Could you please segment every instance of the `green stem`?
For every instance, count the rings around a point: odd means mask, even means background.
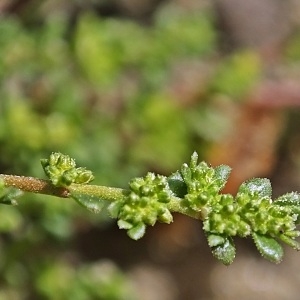
[[[68,189],[71,193],[73,192],[101,198],[103,200],[110,201],[108,202],[113,202],[119,200],[126,197],[128,195],[130,191],[124,189],[111,187],[95,185],[75,184],[71,184],[68,188]]]
[[[127,190],[103,186],[93,185],[77,184],[73,184],[67,187],[57,187],[53,185],[50,181],[36,178],[32,177],[12,175],[0,174],[0,180],[1,178],[4,182],[5,187],[13,187],[21,190],[25,192],[30,192],[34,193],[50,195],[59,197],[66,198],[70,197],[70,193],[74,192],[98,197],[104,200],[112,202],[120,199],[126,196],[130,192]]]
[[[66,188],[62,187],[57,187],[53,185],[50,181],[36,178],[23,176],[11,175],[0,174],[0,179],[2,179],[6,187],[13,187],[21,190],[27,192],[50,195],[59,197],[64,198],[69,198],[72,193],[77,193],[92,196],[98,197],[106,201],[113,202],[125,198],[130,192],[129,190],[118,188],[103,186],[96,185],[76,184],[72,184]],[[188,209],[181,205],[182,199],[174,196],[168,204],[168,208],[171,212],[175,212],[183,214],[191,217],[196,219],[200,219],[200,213],[196,213]]]
[[[119,200],[126,197],[130,192],[129,190],[104,186],[93,185],[71,184],[68,188],[71,193],[74,192],[91,196],[95,196],[107,201],[112,202]],[[191,217],[196,219],[200,219],[200,213],[196,213],[181,205],[182,199],[174,196],[168,204],[168,208],[171,212],[175,212],[183,214]]]
[[[172,212],[174,212],[186,215],[192,218],[199,219],[200,219],[200,212],[195,212],[191,210],[190,210],[184,206],[180,205],[183,200],[182,198],[174,197],[173,197],[168,204],[168,209]]]

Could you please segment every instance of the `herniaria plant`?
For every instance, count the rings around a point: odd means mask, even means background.
[[[265,178],[255,178],[242,183],[236,195],[221,193],[230,174],[231,168],[225,165],[213,167],[204,162],[198,162],[198,154],[194,153],[189,164],[184,163],[179,170],[167,177],[149,172],[146,176],[132,179],[129,183],[128,189],[123,189],[89,184],[94,178],[91,171],[76,166],[75,160],[66,155],[59,153],[52,153],[48,159],[42,159],[41,164],[49,180],[44,180],[30,177],[0,174],[0,200],[2,204],[17,204],[16,197],[20,196],[21,191],[52,195],[63,198],[71,198],[87,209],[98,214],[105,206],[112,218],[116,218],[119,228],[127,230],[129,237],[135,240],[140,239],[145,233],[147,225],[153,226],[157,221],[168,224],[173,221],[172,213],[177,212],[199,220],[202,224],[212,254],[224,264],[229,265],[234,261],[236,251],[233,240],[234,236],[245,237],[251,236],[261,255],[272,262],[279,263],[283,257],[283,250],[278,241],[283,242],[295,249],[300,251],[300,245],[295,239],[300,233],[296,228],[300,219],[300,194],[295,192],[287,193],[274,200],[271,199],[272,190],[270,181]]]

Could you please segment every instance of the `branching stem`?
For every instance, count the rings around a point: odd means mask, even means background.
[[[103,200],[111,202],[115,201],[120,200],[125,197],[129,194],[129,190],[118,188],[103,186],[96,185],[78,184],[71,184],[68,188],[60,187],[55,187],[50,181],[36,178],[32,177],[12,175],[0,174],[0,178],[2,178],[6,187],[13,187],[21,190],[25,192],[29,192],[48,195],[55,196],[62,198],[70,198],[70,192],[74,192],[87,195],[98,197]],[[180,204],[182,200],[181,198],[173,197],[168,205],[170,211],[179,213],[187,215],[193,218],[199,219],[199,214],[196,213],[187,209]]]

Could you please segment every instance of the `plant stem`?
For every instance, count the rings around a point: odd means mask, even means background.
[[[63,198],[68,198],[70,195],[68,189],[61,187],[56,187],[49,181],[32,177],[21,176],[0,174],[0,180],[1,178],[4,182],[5,187],[14,187],[23,191],[28,192],[43,194],[45,194],[55,196]]]
[[[71,193],[73,192],[98,197],[104,200],[111,202],[113,202],[117,200],[120,200],[128,195],[130,191],[125,189],[111,187],[95,185],[75,184],[71,184],[68,188],[68,189]]]
[[[21,190],[27,192],[50,195],[55,196],[62,198],[69,198],[72,193],[84,194],[87,195],[101,198],[103,200],[107,201],[112,202],[123,199],[125,197],[131,192],[125,189],[111,187],[95,185],[79,184],[72,184],[67,187],[57,187],[53,185],[50,181],[36,178],[23,176],[11,175],[0,174],[0,179],[4,180],[4,185],[7,187],[13,187]],[[171,212],[176,212],[198,219],[200,218],[200,213],[196,213],[187,209],[183,206],[181,204],[182,199],[174,196],[168,204],[168,207]]]
[[[182,199],[183,198],[173,197],[168,204],[168,208],[171,212],[175,212],[180,213],[186,215],[195,219],[200,219],[200,212],[195,212],[181,205]]]

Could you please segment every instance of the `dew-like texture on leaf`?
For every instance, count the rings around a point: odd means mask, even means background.
[[[254,178],[249,180],[248,180],[241,185],[239,191],[239,192],[250,193],[256,193],[261,197],[271,197],[272,193],[272,189],[270,180],[266,178]]]
[[[229,177],[231,172],[231,168],[229,166],[225,165],[220,165],[215,168],[215,175],[216,177],[219,181],[220,186],[222,189],[225,185]]]
[[[283,255],[284,254],[283,249],[279,243],[273,238],[265,235],[261,235],[256,233],[252,233],[253,238],[256,246],[259,251],[263,257],[271,261],[272,262],[278,263],[282,261]]]
[[[274,202],[274,204],[284,206],[300,206],[300,194],[297,192],[292,192],[283,195],[277,198]]]
[[[215,247],[212,247],[212,251],[213,255],[225,265],[230,265],[233,261],[235,257],[236,253],[235,246],[231,238],[227,237],[226,239],[225,237],[225,242]]]

